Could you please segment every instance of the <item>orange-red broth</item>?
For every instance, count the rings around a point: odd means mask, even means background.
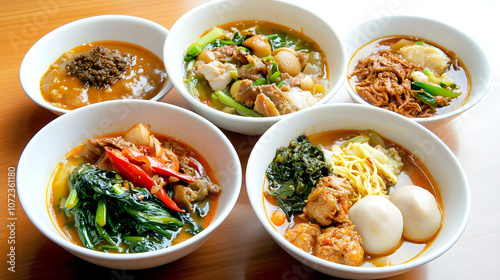
[[[442,200],[436,183],[431,174],[419,159],[407,150],[401,146],[384,138],[386,145],[397,149],[401,157],[404,167],[402,172],[398,178],[398,185],[414,184],[426,189],[432,193],[437,201],[442,212]],[[385,266],[395,265],[407,262],[415,258],[425,251],[432,243],[436,236],[423,242],[416,242],[403,238],[399,246],[386,254],[377,255],[365,253],[363,266],[376,266],[380,267]],[[321,145],[327,149],[330,149],[332,145],[340,143],[351,137],[362,134],[364,131],[350,130],[335,130],[309,135],[308,138],[313,145]],[[269,189],[268,181],[266,180],[264,188],[264,207],[269,221],[280,234],[284,235],[287,230],[299,223],[308,222],[295,215],[290,222],[286,221],[282,225],[278,226],[272,222],[272,218],[276,211],[281,211],[275,199],[265,194]]]
[[[88,162],[81,154],[85,144],[85,142],[72,149],[57,165],[51,177],[48,188],[47,195],[47,204],[50,217],[54,225],[60,234],[69,241],[75,244],[84,247],[82,243],[74,223],[74,217],[66,217],[63,207],[64,199],[68,197],[69,193],[68,177],[71,170],[77,166]],[[218,184],[215,174],[203,156],[194,149],[185,143],[181,141],[162,134],[153,133],[156,138],[161,142],[168,141],[175,141],[188,151],[187,156],[192,158],[199,162],[203,167],[206,174],[214,184]],[[199,225],[205,228],[209,225],[213,218],[216,210],[219,196],[210,194],[206,197],[211,206],[207,215],[203,217],[193,214],[192,217]],[[186,232],[184,227],[172,242],[173,245],[180,243],[194,236]],[[124,133],[110,133],[100,137],[112,137],[121,135]]]
[[[66,52],[53,63],[41,79],[40,84],[41,93],[44,100],[54,106],[69,110],[104,101],[119,99],[142,99],[149,100],[158,94],[167,80],[167,75],[163,61],[154,53],[138,45],[126,42],[116,41],[98,41],[81,45]],[[66,71],[66,63],[72,60],[78,55],[86,53],[99,45],[112,50],[118,50],[124,53],[128,53],[135,57],[134,62],[121,78],[109,86],[101,89],[90,86],[85,86],[77,77],[68,75]]]

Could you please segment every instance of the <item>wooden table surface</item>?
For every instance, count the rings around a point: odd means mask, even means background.
[[[106,1],[28,0],[0,0],[0,107],[0,159],[1,165],[0,198],[0,279],[68,279],[87,278],[97,274],[102,279],[323,279],[328,277],[303,265],[291,257],[272,241],[253,213],[243,183],[240,196],[231,214],[210,239],[195,252],[177,261],[157,268],[135,271],[124,271],[99,267],[77,258],[43,236],[30,222],[17,199],[13,205],[8,204],[9,171],[15,169],[24,147],[35,133],[55,118],[54,114],[38,106],[24,94],[18,78],[19,68],[24,55],[35,42],[50,31],[62,25],[81,18],[104,14],[122,14],[142,17],[156,22],[169,29],[181,15],[205,1],[201,0],[162,0],[154,1],[110,0]],[[450,122],[428,127],[453,150],[467,173],[472,191],[472,213],[467,229],[459,241],[441,257],[419,268],[391,279],[500,279],[500,185],[495,177],[500,171],[500,131],[499,127],[500,113],[499,105],[500,75],[494,71],[494,79],[487,96],[476,106]],[[383,15],[407,14],[428,16],[456,26],[476,39],[487,53],[495,71],[500,62],[498,33],[500,2],[492,0],[463,1],[411,1],[395,0],[373,1],[331,1],[310,0],[293,2],[308,4],[309,8],[324,17],[342,36],[357,24]],[[244,172],[251,148],[259,138],[225,132],[238,151]],[[187,104],[174,88],[162,101],[188,108]],[[15,239],[15,272],[9,271],[8,257],[11,239]],[[343,87],[330,103],[351,102]],[[15,207],[15,230],[10,232],[7,211],[10,206]]]

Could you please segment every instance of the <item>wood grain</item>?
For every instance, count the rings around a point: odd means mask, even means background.
[[[35,42],[50,31],[64,24],[85,17],[104,14],[126,14],[145,18],[170,28],[181,15],[206,1],[202,0],[176,1],[154,0],[143,1],[121,0],[96,1],[38,0],[14,1],[0,0],[0,107],[0,161],[1,169],[0,194],[1,199],[0,226],[0,279],[85,279],[97,275],[104,279],[330,279],[325,275],[313,270],[292,258],[274,242],[259,223],[251,208],[244,183],[236,206],[225,222],[205,244],[188,256],[170,264],[151,269],[136,271],[125,271],[103,268],[78,259],[43,236],[31,223],[16,199],[15,257],[15,273],[8,270],[9,238],[7,205],[8,167],[15,167],[24,147],[35,133],[57,116],[39,107],[24,94],[18,78],[19,68],[24,55]],[[500,132],[498,121],[500,117],[498,90],[500,78],[497,70],[488,94],[479,105],[452,121],[429,126],[456,154],[468,176],[471,187],[473,203],[472,215],[467,230],[457,244],[441,257],[417,269],[390,279],[498,279],[500,258],[500,208],[497,176],[500,165],[498,160]],[[408,14],[423,15],[445,21],[474,36],[490,57],[494,68],[499,68],[498,36],[492,33],[500,24],[498,17],[499,4],[495,1],[476,1],[474,5],[453,1],[404,1],[387,0],[381,1],[340,1],[308,0],[308,7],[328,20],[342,35],[357,24],[381,15],[394,14]],[[226,135],[237,149],[244,171],[250,152],[258,138],[225,131]],[[188,108],[187,104],[174,88],[162,101]],[[330,102],[351,102],[345,90],[341,89]],[[291,1],[304,6],[305,1]]]

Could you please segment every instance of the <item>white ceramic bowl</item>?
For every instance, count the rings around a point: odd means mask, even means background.
[[[417,122],[425,125],[448,119],[455,117],[474,106],[486,95],[492,80],[492,71],[488,58],[478,43],[474,41],[471,37],[455,27],[436,20],[422,17],[421,16],[394,16],[378,18],[362,23],[353,29],[345,36],[344,41],[349,59],[349,63],[346,75],[348,76],[353,70],[356,65],[352,62],[353,55],[362,47],[366,44],[382,37],[398,35],[407,35],[429,40],[455,53],[456,57],[460,59],[467,70],[471,81],[471,85],[470,94],[466,101],[458,108],[450,112],[426,118],[412,118]],[[347,80],[344,85],[350,96],[353,101],[372,106],[356,93]]]
[[[42,77],[46,72],[51,64],[57,60],[62,54],[78,46],[96,41],[109,40],[127,42],[141,46],[153,53],[163,60],[163,48],[164,42],[168,34],[168,30],[164,27],[151,21],[141,18],[131,16],[119,15],[102,15],[81,19],[62,26],[48,33],[33,45],[26,54],[20,66],[20,81],[23,88],[27,95],[35,102],[39,105],[59,115],[69,112],[70,110],[60,108],[47,103],[41,95],[40,86],[40,81]],[[173,85],[168,77],[167,80],[159,93],[150,100],[155,101],[159,101],[172,89]]]
[[[471,208],[470,188],[465,174],[459,162],[450,149],[434,134],[423,126],[400,115],[383,109],[357,104],[325,104],[325,105],[301,111],[282,120],[274,125],[261,136],[251,153],[248,162],[246,172],[246,186],[250,202],[259,220],[277,244],[295,258],[307,266],[324,273],[341,278],[358,279],[371,279],[387,277],[402,273],[431,261],[447,251],[460,237],[465,229],[469,219]],[[354,267],[330,262],[311,255],[299,249],[290,243],[274,229],[264,211],[263,194],[263,185],[265,181],[265,170],[274,157],[277,147],[288,146],[291,140],[304,133],[308,135],[314,133],[338,129],[374,130],[385,137],[403,146],[419,158],[432,174],[437,183],[443,201],[444,219],[442,227],[433,244],[420,255],[407,263],[386,267]]]
[[[203,244],[215,231],[229,214],[236,202],[240,192],[242,176],[239,158],[231,143],[217,127],[198,115],[188,110],[161,102],[151,102],[143,100],[118,100],[99,103],[69,112],[51,122],[38,132],[26,146],[19,160],[17,178],[17,190],[22,207],[30,220],[45,236],[71,253],[87,261],[106,267],[121,269],[142,269],[162,265],[178,259],[190,253]],[[112,132],[124,131],[139,122],[152,125],[152,131],[174,137],[193,147],[204,157],[212,168],[222,188],[216,212],[211,224],[199,234],[185,241],[171,247],[151,252],[130,254],[111,254],[91,250],[74,244],[65,239],[56,229],[49,216],[47,205],[47,193],[49,180],[57,164],[70,150],[89,138]]]
[[[329,71],[331,86],[322,99],[316,105],[326,103],[337,93],[345,78],[344,74],[347,66],[347,60],[342,43],[338,35],[331,26],[317,15],[300,6],[279,1],[258,0],[254,1],[238,1],[225,0],[221,1],[213,1],[196,7],[179,18],[172,27],[165,43],[164,55],[167,72],[175,87],[194,110],[220,127],[235,132],[251,135],[260,135],[273,124],[282,118],[282,116],[257,118],[246,117],[224,113],[201,103],[188,92],[183,81],[184,74],[183,60],[186,50],[196,39],[213,26],[243,20],[264,20],[280,24],[302,32],[316,42],[326,55]]]

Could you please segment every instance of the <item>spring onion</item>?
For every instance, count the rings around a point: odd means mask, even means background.
[[[70,193],[67,199],[65,204],[65,208],[70,209],[74,208],[78,202],[77,190],[73,188]]]
[[[217,91],[213,94],[217,96],[218,100],[225,104],[226,105],[235,108],[237,112],[241,115],[245,116],[258,117],[262,117],[262,115],[255,111],[241,104],[228,95],[224,93],[221,91]]]
[[[434,96],[440,95],[439,96],[454,98],[460,95],[462,93],[457,93],[440,87],[422,83],[420,82],[413,82],[412,84],[417,87],[422,89],[426,92]]]
[[[203,50],[204,46],[218,39],[220,39],[224,38],[225,34],[224,30],[216,27],[206,34],[197,40],[188,48],[187,53],[188,56],[197,56]]]

